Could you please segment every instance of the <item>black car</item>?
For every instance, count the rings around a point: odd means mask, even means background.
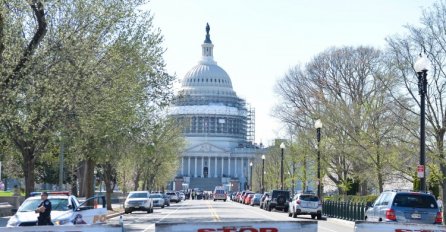
[[[286,190],[273,190],[271,193],[270,198],[267,202],[266,204],[266,208],[269,212],[270,211],[274,209],[281,210],[285,212],[289,211],[288,210],[290,197],[290,192]]]

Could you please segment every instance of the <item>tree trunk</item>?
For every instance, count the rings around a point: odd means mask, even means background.
[[[134,178],[134,191],[137,191],[139,187],[140,173],[141,172],[136,172]]]
[[[77,171],[77,175],[79,183],[79,196],[85,196],[85,180],[84,182],[85,176],[84,178],[85,172],[85,161],[81,161],[79,164],[79,167]]]
[[[95,176],[94,175],[95,161],[90,158],[87,158],[86,163],[84,164],[86,164],[84,176],[84,188],[85,196],[87,199],[93,196],[94,196],[94,180]]]
[[[108,164],[104,165],[104,182],[106,190],[106,198],[107,210],[113,210],[112,208],[111,199],[111,195],[113,191],[112,173],[113,173],[112,165],[110,163],[106,163]]]
[[[35,166],[35,161],[34,157],[35,157],[32,151],[28,149],[24,149],[26,150],[22,150],[23,164],[23,170],[27,170],[29,171],[24,171],[25,185],[25,196],[29,198],[31,191],[32,193],[35,189],[34,180],[35,182],[35,172],[34,174]]]

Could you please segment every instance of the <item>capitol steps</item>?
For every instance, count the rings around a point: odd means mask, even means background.
[[[221,178],[192,178],[190,179],[189,188],[193,189],[194,188],[200,188],[204,190],[205,191],[213,191],[215,187],[216,186],[220,186],[222,185],[221,180]]]

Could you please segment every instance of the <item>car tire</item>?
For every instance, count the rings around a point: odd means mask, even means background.
[[[225,200],[222,201],[226,202],[226,198]]]
[[[292,213],[290,212],[288,212],[288,217],[291,217],[292,215]]]
[[[164,208],[166,206],[162,205],[161,208]]]
[[[316,215],[312,214],[311,213],[311,218],[314,219],[316,218]]]
[[[322,219],[322,215],[321,214],[317,214],[317,220],[321,220]]]
[[[272,209],[272,208],[269,204],[268,208],[268,212],[269,210],[271,213]]]
[[[125,212],[123,213],[127,214],[131,213],[131,210],[125,210]]]

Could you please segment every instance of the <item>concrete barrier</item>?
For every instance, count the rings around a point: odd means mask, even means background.
[[[60,231],[67,232],[123,232],[124,230],[122,225],[115,225],[103,224],[99,225],[81,225],[59,226],[39,226],[17,227],[1,227],[0,232],[29,232],[33,231],[38,232],[62,232]]]
[[[208,222],[180,223],[155,223],[155,232],[224,232],[231,232],[235,231],[240,232],[293,232],[297,231],[302,232],[317,232],[317,221],[237,221],[233,222]]]
[[[441,225],[427,224],[402,223],[386,222],[377,222],[359,221],[355,221],[355,232],[446,232],[446,226]]]

